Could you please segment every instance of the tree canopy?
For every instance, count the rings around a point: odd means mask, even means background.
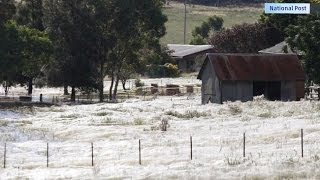
[[[99,0],[95,1],[83,0],[63,0],[61,1],[47,0],[44,2],[45,10],[45,21],[49,31],[50,36],[54,43],[56,58],[52,75],[63,74],[60,83],[66,83],[74,88],[77,87],[87,86],[98,89],[100,101],[103,101],[104,79],[107,75],[111,77],[111,84],[109,94],[109,99],[115,99],[117,91],[117,85],[123,76],[122,71],[131,70],[139,64],[139,50],[145,47],[151,48],[155,48],[159,47],[159,38],[165,34],[165,28],[164,24],[168,18],[162,13],[163,0],[158,0],[142,1],[136,0],[132,1],[122,0]]]
[[[256,23],[254,24],[246,24],[236,25],[229,29],[222,30],[222,31],[215,34],[211,37],[209,41],[211,45],[215,46],[218,52],[231,53],[258,53],[258,51],[269,47],[275,44],[280,42],[283,38],[280,32],[276,29],[272,27],[269,27],[264,24],[260,23]]]

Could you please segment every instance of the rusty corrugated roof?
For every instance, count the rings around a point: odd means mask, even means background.
[[[212,64],[217,76],[220,80],[241,80],[264,81],[294,80],[304,80],[305,76],[304,72],[297,56],[292,54],[289,55],[285,54],[281,55],[257,54],[207,54],[205,62],[199,74],[198,78],[201,79],[201,75],[204,67],[209,62]]]

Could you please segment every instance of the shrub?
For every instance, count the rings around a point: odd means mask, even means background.
[[[111,114],[112,113],[104,112],[99,112],[94,114],[97,116],[106,116]]]
[[[237,115],[242,113],[242,109],[237,105],[228,104],[230,105],[228,105],[230,113],[233,115]]]
[[[272,114],[270,110],[269,110],[266,112],[261,113],[257,116],[260,117],[264,118],[268,118],[272,117]]]
[[[165,68],[166,76],[171,77],[178,77],[180,73],[178,66],[170,63],[166,63],[164,66]]]
[[[182,114],[176,111],[170,111],[166,112],[166,115],[174,116],[178,118],[185,119],[191,119],[195,117],[199,118],[200,117],[204,117],[208,116],[208,114],[204,112],[199,112],[195,110],[191,111],[186,111],[186,112]]]
[[[171,63],[167,63],[163,65],[152,65],[148,67],[147,71],[147,75],[153,78],[166,77],[177,77],[181,74],[180,73],[178,66]]]
[[[168,120],[166,119],[162,119],[161,122],[160,127],[161,131],[167,131],[168,126],[169,128]]]
[[[140,118],[136,118],[135,120],[134,118],[134,125],[144,125],[145,124],[144,120]]]
[[[137,78],[135,81],[135,85],[136,87],[140,87],[144,86],[144,83],[140,80],[142,79]]]
[[[230,166],[235,166],[241,164],[241,160],[237,158],[233,157],[225,157],[225,162]]]

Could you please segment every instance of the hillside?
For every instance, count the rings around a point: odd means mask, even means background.
[[[263,7],[217,7],[197,5],[192,6],[188,5],[187,8],[187,43],[189,43],[191,39],[192,35],[191,34],[194,27],[198,26],[209,17],[213,15],[217,15],[223,17],[225,26],[228,28],[236,24],[247,23],[252,23],[257,21],[260,15],[263,11]],[[162,40],[162,44],[175,43],[183,43],[184,15],[184,4],[175,2],[171,2],[170,5],[165,7],[164,12],[168,16],[168,21],[166,24],[167,30],[167,34]]]

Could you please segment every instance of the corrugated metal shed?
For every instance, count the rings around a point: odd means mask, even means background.
[[[259,51],[259,53],[266,54],[283,54],[285,53],[290,54],[295,54],[300,55],[304,54],[300,51],[296,52],[293,52],[289,45],[284,41],[282,42],[281,42],[272,47],[264,49]],[[287,49],[287,52],[284,52],[284,49]]]
[[[209,50],[214,49],[213,46],[209,45],[193,45],[175,44],[168,44],[168,47],[171,52],[172,50],[172,57],[179,58],[183,58],[183,57],[198,53]]]
[[[295,55],[281,54],[283,55],[275,54],[238,54],[207,54],[205,65],[208,61],[212,63],[217,76],[221,80],[242,80],[265,81],[270,81],[293,80],[304,80],[305,76],[304,72],[297,56]],[[202,67],[198,76],[198,79],[201,79],[201,75],[204,67]]]

